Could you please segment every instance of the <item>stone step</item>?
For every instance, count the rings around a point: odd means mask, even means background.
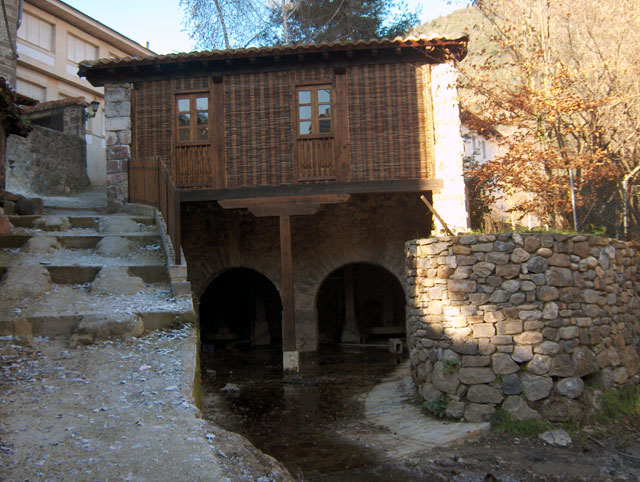
[[[72,315],[37,314],[11,320],[0,320],[0,336],[30,336],[67,337],[75,333],[84,317],[89,315],[93,316],[100,315],[100,312],[92,312]],[[192,310],[182,311],[152,311],[132,312],[141,318],[145,331],[150,331],[172,327],[194,322],[194,315]],[[106,318],[113,314],[105,314]]]
[[[97,227],[97,220],[105,216],[64,216],[68,218],[72,229],[74,228],[93,229]],[[14,227],[30,228],[34,228],[34,221],[42,217],[38,215],[26,215],[22,216],[14,215],[10,215],[9,219]],[[119,217],[132,219],[134,222],[148,226],[152,226],[155,225],[155,220],[153,217],[145,216],[131,216],[117,215]]]
[[[54,266],[50,265],[43,267],[49,272],[52,282],[56,284],[74,285],[78,284],[91,283],[103,266]],[[168,273],[165,265],[149,265],[145,266],[128,266],[128,271],[131,276],[135,276],[141,278],[146,284],[163,284],[168,285],[170,281]],[[0,266],[0,279],[7,271],[7,266]]]
[[[159,234],[149,233],[133,233],[106,235],[92,234],[80,234],[64,232],[62,233],[52,233],[50,237],[55,237],[64,248],[75,249],[94,249],[101,240],[108,237],[121,237],[137,243],[142,246],[156,244],[160,244],[161,240]],[[0,236],[0,249],[8,248],[13,249],[22,247],[35,234],[31,233],[12,233]]]

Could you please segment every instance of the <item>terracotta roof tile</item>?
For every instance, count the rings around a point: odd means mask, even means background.
[[[81,97],[76,97],[50,101],[39,103],[33,106],[26,107],[22,108],[25,113],[31,113],[43,111],[56,108],[60,108],[75,105],[86,107],[89,105],[85,98],[80,96]]]
[[[98,59],[94,61],[84,61],[79,64],[79,75],[84,76],[88,70],[99,68],[111,68],[152,64],[157,63],[169,63],[195,61],[207,61],[239,58],[262,57],[268,57],[309,53],[317,53],[347,50],[404,47],[441,47],[452,46],[465,47],[468,40],[467,36],[456,39],[423,36],[415,37],[411,36],[405,38],[399,37],[392,39],[387,38],[333,43],[258,47],[224,50],[195,51],[187,53],[176,53],[172,54]]]

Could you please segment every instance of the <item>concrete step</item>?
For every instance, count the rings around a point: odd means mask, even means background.
[[[70,221],[72,229],[95,229],[97,226],[97,220],[106,216],[66,216]],[[25,215],[23,216],[13,215],[8,216],[11,223],[14,227],[29,228],[34,228],[33,222],[43,216],[35,215]],[[130,216],[118,215],[118,216],[130,218],[137,223],[147,226],[155,226],[155,219],[148,216]]]
[[[103,238],[116,236],[121,237],[137,243],[141,246],[146,246],[154,244],[159,244],[161,239],[158,234],[150,233],[130,233],[118,235],[104,235],[91,233],[87,234],[81,234],[65,232],[59,233],[51,233],[51,237],[55,237],[64,248],[77,249],[94,249]],[[28,240],[36,234],[23,232],[0,235],[0,249],[13,249],[22,247]],[[47,233],[38,233],[38,235],[50,235]]]

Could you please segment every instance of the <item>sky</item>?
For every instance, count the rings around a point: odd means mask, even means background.
[[[187,52],[194,49],[194,43],[184,30],[184,15],[178,0],[62,0],[71,6],[142,45],[150,44],[150,49],[159,54],[165,54],[173,52]],[[459,0],[407,0],[408,7],[421,6],[421,23],[447,14],[456,9],[461,7]]]

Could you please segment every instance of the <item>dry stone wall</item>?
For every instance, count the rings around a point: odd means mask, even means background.
[[[475,421],[485,420],[500,407],[517,419],[544,418],[558,421],[585,417],[597,404],[598,396],[603,388],[639,381],[640,315],[638,264],[638,249],[627,243],[591,235],[535,234],[508,233],[496,235],[471,235],[414,240],[407,244],[409,302],[407,317],[412,376],[422,398],[428,402],[447,402],[446,413],[453,418]]]

